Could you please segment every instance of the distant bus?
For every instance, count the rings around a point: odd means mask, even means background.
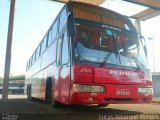
[[[151,103],[153,94],[152,85],[152,81],[145,54],[146,52],[144,41],[138,34],[132,23],[127,17],[101,7],[79,2],[68,2],[63,8],[58,15],[27,63],[26,72],[26,82],[25,86],[28,99],[36,98],[50,102],[55,107],[61,104],[71,105],[72,104],[97,104],[100,106],[106,106],[109,104],[144,103]]]

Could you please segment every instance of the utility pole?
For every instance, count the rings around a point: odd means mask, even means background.
[[[2,99],[3,101],[7,101],[8,99],[8,92],[9,82],[10,68],[11,58],[11,54],[12,38],[13,30],[14,16],[15,4],[15,0],[9,0],[11,1],[10,6],[10,11],[9,22],[8,31],[7,42],[6,51],[5,66],[4,71],[3,86]]]
[[[140,21],[141,20],[137,19],[135,21],[135,26],[139,35],[141,35],[141,26]]]
[[[155,74],[155,69],[154,56],[154,51],[153,46],[154,48],[153,43],[153,38],[152,37],[148,37],[148,40],[150,40],[152,44],[152,60],[153,64],[152,62],[153,66],[153,71]]]

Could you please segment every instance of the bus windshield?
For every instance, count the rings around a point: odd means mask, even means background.
[[[148,69],[148,67],[146,59],[143,48],[137,34],[130,31],[128,27],[126,25],[126,30],[116,27],[100,23],[93,22],[89,21],[90,22],[83,20],[76,20],[76,30],[75,51],[75,57],[76,63],[82,64],[97,65],[105,66],[109,65],[113,66],[117,65],[123,67],[144,68]]]

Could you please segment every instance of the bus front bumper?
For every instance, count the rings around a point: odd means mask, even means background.
[[[106,89],[106,91],[102,93],[88,92],[74,92],[72,89],[72,93],[70,99],[70,104],[128,104],[145,103],[151,103],[152,101],[152,96],[154,95],[148,94],[139,94],[138,91],[138,86],[136,85],[104,85]],[[129,91],[127,93],[123,92],[125,91]]]

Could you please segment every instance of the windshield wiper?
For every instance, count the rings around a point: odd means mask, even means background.
[[[140,64],[141,64],[136,58],[134,54],[133,53],[129,53],[131,57],[135,62],[137,67],[137,70],[141,70]]]
[[[135,62],[137,66],[137,69],[135,70],[141,70],[141,68],[136,58],[133,57],[133,59]]]
[[[121,60],[119,54],[118,48],[118,44],[116,40],[117,40],[116,37],[116,35],[114,31],[112,31],[113,33],[113,37],[115,49],[116,57],[118,57],[118,58],[120,62],[121,65]]]
[[[116,58],[118,57],[118,58],[121,64],[120,58],[118,52],[119,54],[118,49],[118,45],[116,39],[115,34],[112,30],[113,36],[113,41],[115,50]],[[104,61],[99,65],[101,66],[105,66],[105,65],[109,59],[111,54],[111,52],[108,52],[104,58]]]
[[[101,64],[100,62],[100,66],[105,66],[105,65],[109,59],[111,54],[111,52],[108,52],[104,58],[104,60]]]

